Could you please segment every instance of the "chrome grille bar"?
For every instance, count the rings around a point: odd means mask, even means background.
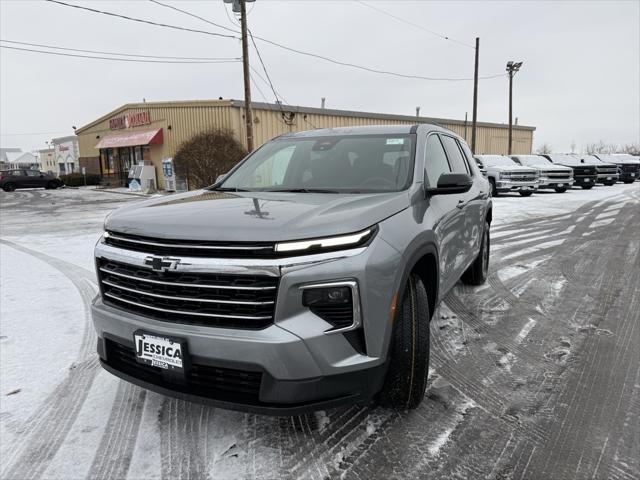
[[[196,312],[192,312],[168,309],[156,307],[124,299],[109,292],[105,292],[104,295],[112,298],[118,301],[130,304],[139,307],[157,311],[181,315],[202,316],[206,317],[248,320],[267,320],[273,318],[270,316],[245,316],[222,314],[213,314]]]
[[[161,247],[173,248],[215,250],[273,250],[273,246],[237,245],[230,246],[226,245],[210,245],[188,244],[165,243],[154,241],[139,240],[121,237],[109,232],[105,232],[105,238],[121,242],[135,243],[136,244]]]
[[[222,300],[206,299],[182,297],[164,295],[147,292],[119,285],[111,282],[107,280],[103,280],[102,283],[118,289],[132,292],[137,294],[172,300],[212,303],[219,304],[230,304],[234,305],[238,304],[247,305],[273,305],[275,301],[265,301],[261,302],[236,300]]]
[[[277,287],[273,286],[256,287],[244,286],[215,285],[199,284],[194,284],[178,282],[171,282],[155,280],[121,273],[110,270],[100,266],[100,271],[113,275],[133,280],[157,284],[173,286],[201,288],[236,290],[273,290]]]

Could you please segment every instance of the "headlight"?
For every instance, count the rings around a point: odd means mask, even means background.
[[[511,172],[500,172],[499,175],[500,178],[510,178],[511,176]]]
[[[307,240],[296,241],[277,243],[275,246],[275,252],[288,252],[305,253],[320,252],[328,250],[336,250],[366,245],[373,237],[377,231],[377,227],[372,227],[363,231],[346,235],[320,238]]]

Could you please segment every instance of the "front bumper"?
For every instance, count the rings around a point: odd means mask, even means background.
[[[640,171],[638,172],[623,172],[619,174],[619,180],[625,182],[631,182],[639,178],[640,178]]]
[[[610,173],[606,174],[600,174],[600,172],[597,176],[597,183],[603,183],[601,184],[611,185],[615,184],[618,180],[619,176],[617,173],[615,174]]]
[[[516,191],[514,192],[525,191],[531,191],[533,192],[538,189],[538,181],[525,182],[515,181],[511,181],[507,179],[497,179],[495,183],[498,191],[503,192]]]
[[[265,328],[249,330],[176,323],[159,320],[107,305],[98,296],[92,306],[93,322],[98,335],[98,352],[104,368],[120,377],[149,389],[176,396],[216,404],[223,407],[263,413],[291,414],[300,411],[317,409],[323,403],[366,402],[380,390],[386,370],[386,350],[390,333],[389,315],[394,289],[393,280],[400,277],[401,255],[378,236],[368,247],[334,253],[333,257],[313,256],[273,260],[221,260],[220,269],[277,274],[279,283],[274,322]],[[132,346],[134,333],[137,329],[157,335],[185,339],[192,364],[243,372],[259,372],[261,376],[259,389],[253,397],[239,397],[215,388],[203,390],[162,376],[161,369],[154,367],[155,371],[128,370],[127,363],[115,361],[109,354],[109,341],[125,348]],[[358,332],[328,333],[332,326],[303,306],[301,286],[348,279],[358,282],[361,302],[362,327]],[[112,258],[116,253],[113,247],[98,244],[96,251],[97,257]],[[360,353],[348,337],[353,334],[362,335],[366,350]],[[201,259],[184,258],[181,265],[202,268]]]
[[[578,186],[589,185],[595,185],[597,182],[597,175],[586,175],[584,176],[574,176],[575,181],[574,185]]]
[[[548,177],[541,177],[539,181],[539,188],[543,189],[548,188],[555,188],[562,187],[571,188],[574,183],[575,182],[573,178],[565,179],[559,179]]]

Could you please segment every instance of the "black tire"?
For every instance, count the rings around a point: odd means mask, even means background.
[[[567,191],[567,187],[555,187],[555,191],[558,193],[563,193]]]
[[[630,184],[634,182],[634,180],[624,180],[623,182],[626,184]]]
[[[519,194],[524,197],[528,197],[532,195],[534,193],[531,191],[519,191]]]
[[[460,279],[466,284],[473,285],[480,285],[485,283],[487,278],[488,272],[490,252],[490,226],[488,222],[485,223],[480,252],[474,261],[464,273]]]
[[[581,185],[582,190],[583,189],[588,190],[594,187],[593,186],[593,185]]]
[[[499,195],[499,193],[496,186],[495,181],[493,178],[489,178],[489,180],[491,188],[491,193],[492,197],[498,197]]]
[[[2,187],[5,192],[11,192],[15,190],[16,188],[15,184],[11,183],[4,183],[6,184]]]
[[[389,365],[384,384],[379,397],[381,405],[397,409],[414,409],[420,404],[424,396],[428,375],[430,343],[429,304],[426,289],[419,276],[412,273],[409,277],[395,316],[390,346]]]
[[[612,186],[616,183],[614,182],[608,182],[603,184],[606,186]]]
[[[55,189],[59,188],[59,184],[57,181],[53,180],[48,182],[45,188],[48,189]]]

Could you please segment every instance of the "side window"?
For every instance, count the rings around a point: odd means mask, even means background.
[[[27,170],[26,172],[27,176],[33,177],[38,176],[39,176],[40,172],[33,170]]]
[[[462,155],[461,151],[455,138],[446,135],[442,135],[442,139],[450,162],[453,173],[469,173],[468,167]]]
[[[451,169],[448,162],[444,149],[438,135],[433,134],[428,137],[426,147],[426,156],[425,163],[426,179],[430,187],[436,187],[439,177],[444,173],[451,173]]]
[[[475,173],[477,173],[473,166],[475,164],[477,164],[474,159],[474,157],[471,151],[466,142],[462,141],[458,141],[459,146],[461,150],[466,161],[468,167],[472,175]]]

